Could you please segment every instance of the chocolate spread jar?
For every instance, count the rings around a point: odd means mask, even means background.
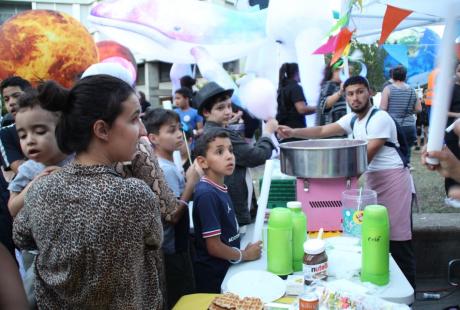
[[[325,251],[325,242],[320,239],[308,239],[304,244],[304,248],[303,271],[305,284],[309,285],[315,280],[326,280],[327,278],[328,259],[327,255]]]

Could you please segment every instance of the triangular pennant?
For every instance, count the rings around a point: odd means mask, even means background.
[[[378,42],[379,46],[383,44],[391,33],[401,22],[403,20],[414,11],[401,9],[387,4],[387,6],[382,24],[382,29],[380,38]]]
[[[335,50],[336,42],[338,35],[333,36],[329,37],[328,41],[312,53],[314,54],[326,54],[331,53]]]
[[[342,16],[331,29],[328,34],[329,35],[331,35],[344,26],[345,26],[348,24],[349,20],[349,15],[347,14],[343,16]]]
[[[348,56],[351,48],[351,44],[349,43],[344,50],[342,54],[344,56]]]
[[[334,53],[330,63],[332,64],[336,62],[342,55],[343,53],[350,41],[353,33],[347,28],[343,28],[339,34],[338,35]]]

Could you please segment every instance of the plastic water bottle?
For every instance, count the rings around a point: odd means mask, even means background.
[[[387,209],[383,206],[379,205],[368,205],[364,211],[362,229],[362,260],[361,281],[366,282],[370,282],[382,286],[388,284],[389,280],[389,221]]]
[[[287,207],[292,213],[292,221],[293,225],[292,230],[292,252],[293,266],[294,272],[302,271],[303,267],[303,262],[304,250],[303,245],[306,239],[307,221],[306,216],[302,210],[301,202],[297,201],[292,201],[287,203]]]

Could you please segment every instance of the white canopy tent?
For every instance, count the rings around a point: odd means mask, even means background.
[[[351,19],[349,24],[350,28],[355,29],[355,33],[354,37],[360,42],[365,43],[372,43],[378,40],[381,32],[383,17],[385,13],[387,4],[400,8],[413,11],[413,13],[403,20],[394,31],[417,27],[423,27],[437,25],[444,25],[447,12],[446,8],[448,3],[457,2],[460,4],[460,0],[438,0],[435,5],[432,0],[370,0],[368,1],[363,1],[363,8],[354,7],[351,14]],[[460,9],[457,13],[457,17],[460,17]],[[343,6],[349,1],[343,1]]]

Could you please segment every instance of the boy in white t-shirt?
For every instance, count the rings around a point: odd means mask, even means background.
[[[368,81],[360,76],[354,76],[345,81],[343,89],[346,99],[353,113],[347,114],[336,122],[328,125],[308,128],[290,128],[286,126],[279,126],[278,134],[283,138],[323,138],[348,134],[352,134],[355,138],[367,141],[368,170],[365,175],[367,187],[377,192],[378,203],[385,206],[388,210],[390,222],[390,252],[412,286],[415,287],[415,261],[412,243],[411,210],[412,194],[412,183],[410,173],[398,152],[397,128],[393,120],[386,111],[378,110],[374,111],[375,107],[370,103],[370,94]]]

